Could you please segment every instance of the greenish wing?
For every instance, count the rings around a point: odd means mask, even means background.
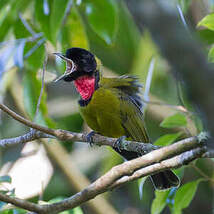
[[[125,75],[123,76],[112,78],[102,78],[101,81],[101,86],[105,88],[112,88],[117,89],[122,92],[131,97],[131,98],[141,109],[143,106],[142,101],[139,95],[141,91],[142,87],[142,85],[138,82],[138,78],[134,77],[136,76]]]
[[[145,143],[149,142],[149,138],[146,130],[144,120],[142,111],[132,98],[132,97],[124,93],[121,93],[120,100],[121,104],[120,112],[121,110],[121,116],[122,124],[125,130],[126,130],[127,136],[128,136],[134,140],[140,142],[145,142]]]

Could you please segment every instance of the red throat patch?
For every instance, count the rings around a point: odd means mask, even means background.
[[[95,88],[95,77],[93,76],[81,76],[83,77],[79,77],[76,81],[75,79],[74,83],[77,90],[80,94],[83,100],[87,100],[91,98],[94,92]]]

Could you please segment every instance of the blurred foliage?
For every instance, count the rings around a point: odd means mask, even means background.
[[[89,49],[102,60],[104,74],[107,67],[116,75],[129,73],[137,75],[142,83],[146,84],[148,70],[151,59],[155,58],[155,65],[152,79],[151,92],[164,102],[173,105],[182,105],[188,111],[193,112],[194,108],[186,97],[186,92],[183,88],[183,83],[179,83],[170,73],[171,68],[160,54],[149,33],[145,28],[141,35],[124,2],[120,0],[116,1],[112,0],[35,0],[0,0],[0,101],[4,101],[12,108],[19,113],[20,105],[24,105],[25,114],[38,123],[50,127],[56,127],[72,131],[80,132],[84,126],[83,120],[73,104],[75,100],[75,92],[69,84],[55,84],[45,79],[46,84],[44,90],[38,115],[35,115],[37,102],[40,94],[41,79],[37,73],[41,73],[45,56],[48,56],[47,73],[58,74],[64,72],[64,64],[53,57],[52,52],[60,52],[64,53],[67,48],[78,47]],[[171,213],[176,214],[189,213],[188,209],[195,211],[192,213],[208,213],[212,208],[212,196],[210,192],[205,201],[197,191],[198,186],[204,174],[195,175],[195,171],[183,167],[175,171],[185,183],[178,189],[174,189],[163,192],[153,191],[150,182],[134,182],[123,187],[116,191],[106,194],[106,196],[117,209],[119,213],[129,213],[132,209],[134,213]],[[161,146],[169,145],[183,136],[183,131],[175,132],[173,128],[181,127],[187,129],[188,120],[192,119],[199,132],[203,130],[200,119],[196,113],[189,115],[178,112],[165,118],[162,122],[148,119],[151,115],[146,117],[151,137],[155,144]],[[205,47],[209,61],[214,63],[214,15],[211,13],[204,17],[193,29]],[[67,195],[68,191],[64,176],[60,175],[53,161],[54,171],[54,175],[44,195],[44,201],[55,202],[63,199],[59,195]],[[101,160],[97,157],[94,167],[89,174],[94,179],[104,173],[115,165],[122,162],[122,158],[115,153],[106,149],[105,153],[109,154]],[[23,132],[27,130],[16,122],[12,122],[6,115],[0,118],[0,137],[12,137],[17,134],[17,130]],[[188,0],[173,1],[182,9],[184,16],[194,23],[194,13],[198,13],[194,6],[194,1]],[[77,157],[87,164],[87,153],[80,155],[81,146],[76,146],[63,141],[63,145],[69,153],[73,154],[77,153]],[[22,152],[9,149],[1,151],[0,158],[1,168],[5,164],[9,154],[15,157],[20,158]],[[213,169],[213,162],[204,160],[196,167],[204,168],[208,176],[213,176],[208,169]],[[26,211],[19,209],[4,209],[5,203],[0,202],[1,213],[5,214],[26,213]],[[61,212],[65,214],[79,214],[91,212],[77,208],[70,211]],[[213,183],[207,181],[205,186],[200,185],[199,192],[207,192],[206,188],[213,188]],[[3,182],[12,182],[9,176],[0,176],[0,187]],[[213,1],[205,1],[209,9],[206,13],[213,11]],[[141,200],[138,193],[138,185],[142,198]],[[197,207],[203,204],[204,210]],[[14,86],[17,93],[11,91]],[[21,153],[15,156],[14,152]],[[9,193],[14,195],[14,190]],[[20,90],[24,94],[19,94]],[[62,188],[61,193],[58,188]],[[51,195],[52,199],[48,200]]]
[[[175,114],[166,118],[161,122],[160,126],[164,128],[168,128],[183,127],[187,125],[187,121],[185,115],[178,113],[176,114]]]

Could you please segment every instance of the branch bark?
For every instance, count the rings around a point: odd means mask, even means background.
[[[43,138],[56,138],[60,140],[72,141],[76,141],[87,142],[88,144],[87,134],[80,133],[70,132],[66,130],[57,129],[53,129],[38,125],[38,124],[32,122],[17,114],[6,106],[4,104],[0,103],[0,109],[2,110],[12,117],[16,120],[20,122],[29,127],[33,128],[33,130],[26,134],[25,135],[14,138],[0,140],[0,146],[5,146],[3,147],[15,145],[19,143],[25,143],[36,139]],[[149,152],[158,148],[157,146],[147,143],[142,143],[131,141],[125,141],[120,145],[120,149],[125,149],[125,150],[138,152],[142,154],[145,154]],[[99,146],[104,145],[115,147],[115,144],[117,140],[116,138],[109,138],[96,134],[93,136],[93,140],[94,144]]]
[[[57,213],[64,210],[71,209],[93,198],[102,193],[117,187],[121,185],[130,181],[168,169],[175,168],[182,166],[183,164],[187,164],[194,159],[202,157],[207,151],[207,148],[201,144],[197,142],[197,144],[193,143],[194,141],[183,140],[169,146],[167,146],[151,152],[145,155],[114,167],[108,172],[80,192],[60,202],[52,204],[46,205],[37,205],[30,202],[16,198],[12,198],[3,194],[0,194],[0,200],[7,202],[25,209],[39,213]]]
[[[73,208],[93,198],[102,193],[115,188],[123,184],[137,179],[146,176],[153,174],[166,169],[176,168],[188,163],[193,160],[201,157],[209,152],[204,144],[199,142],[199,137],[190,137],[166,147],[158,148],[151,144],[138,142],[127,141],[121,145],[121,149],[125,149],[129,151],[133,151],[142,152],[142,154],[148,153],[148,154],[114,167],[108,172],[80,192],[58,203],[47,205],[38,205],[21,199],[13,198],[3,194],[0,194],[0,200],[37,213],[57,213],[61,211]],[[61,140],[70,140],[87,142],[87,135],[79,133],[75,133],[64,130],[57,130],[44,127],[36,124],[22,117],[11,110],[3,104],[0,103],[0,108],[15,119],[32,128],[30,132],[25,135],[15,138],[1,140],[0,145],[4,146],[13,145],[30,141],[34,139],[38,139],[39,137],[48,138],[57,138]],[[93,139],[96,145],[107,145],[113,147],[117,139],[109,138],[99,135],[95,135]]]

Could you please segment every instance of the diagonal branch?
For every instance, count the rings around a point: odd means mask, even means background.
[[[22,123],[27,126],[32,128],[36,130],[33,134],[31,133],[15,138],[6,139],[0,140],[0,146],[5,146],[14,145],[18,143],[24,143],[40,138],[46,138],[48,137],[53,138],[55,137],[60,140],[88,142],[87,135],[85,134],[80,133],[70,132],[66,130],[57,129],[53,129],[38,125],[38,124],[32,122],[17,114],[6,106],[4,104],[0,103],[0,109],[2,110],[12,117],[16,120]],[[121,144],[120,149],[124,149],[130,151],[135,151],[144,154],[158,148],[157,146],[151,144],[145,143],[132,142],[130,145],[130,141],[125,141]],[[117,139],[113,138],[109,138],[96,134],[93,137],[93,141],[95,145],[100,145],[98,146],[105,145],[115,147],[115,142],[116,144]]]
[[[78,206],[83,203],[93,198],[102,193],[115,188],[130,181],[162,171],[167,169],[176,168],[188,163],[193,160],[201,157],[206,151],[206,147],[201,146],[190,151],[186,151],[177,155],[178,151],[184,150],[181,141],[172,145],[161,148],[157,150],[151,152],[145,155],[140,157],[116,166],[109,171],[87,187],[81,191],[70,197],[57,203],[45,205],[38,205],[19,199],[0,194],[0,200],[10,203],[25,209],[39,213],[57,213],[64,210],[71,209]],[[188,144],[190,142],[183,142],[186,148],[191,148]]]
[[[15,119],[28,126],[36,130],[32,131],[27,134],[16,138],[6,139],[0,140],[0,146],[4,146],[15,145],[15,144],[28,142],[40,138],[53,138],[55,137],[60,140],[73,141],[88,142],[87,134],[80,133],[70,132],[66,130],[57,129],[53,129],[38,125],[22,117],[11,110],[3,104],[0,103],[0,108],[11,116]],[[160,148],[156,146],[149,143],[138,142],[132,141],[125,141],[120,145],[120,149],[137,152],[143,154],[145,154],[151,151]],[[171,144],[172,148],[176,149],[177,153],[180,153],[197,147],[201,145],[199,141],[204,140],[203,138],[199,140],[196,136],[194,137],[190,137],[182,140],[172,145]],[[114,147],[117,140],[116,138],[110,138],[95,134],[93,137],[93,141],[95,145],[105,145],[109,146]],[[168,147],[163,147],[164,155],[170,155],[172,150],[168,150]],[[207,152],[205,156],[208,156]]]

